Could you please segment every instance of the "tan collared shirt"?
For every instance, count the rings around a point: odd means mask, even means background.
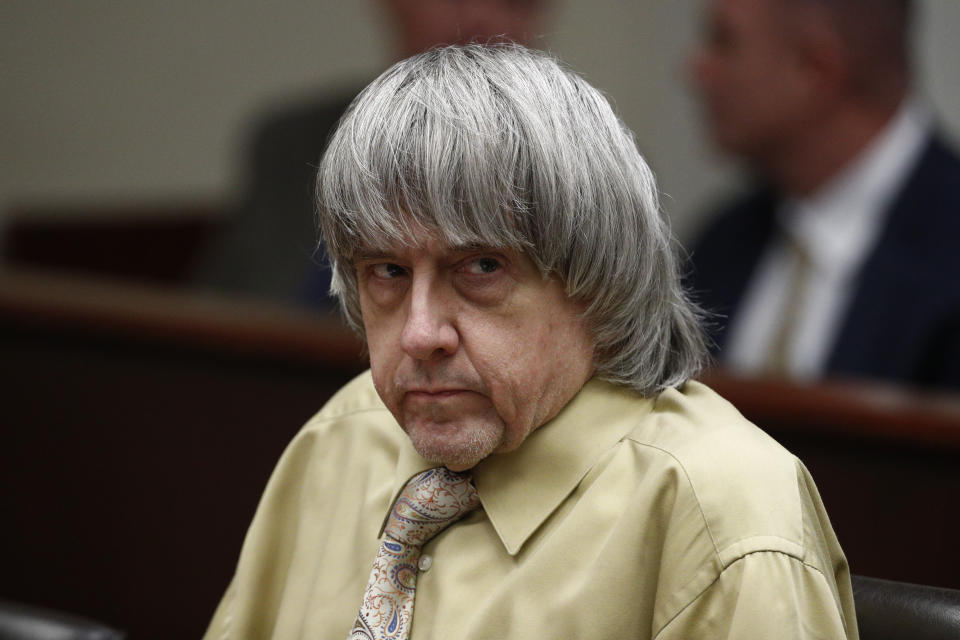
[[[534,432],[517,451],[487,458],[472,471],[483,507],[436,537],[423,548],[430,567],[419,574],[411,638],[647,638],[692,640],[702,638],[857,638],[848,569],[810,476],[799,462],[708,388],[694,382],[651,399],[594,379],[553,420]],[[419,457],[377,396],[368,372],[347,385],[307,424],[285,452],[268,485],[246,539],[234,578],[210,625],[206,638],[345,639],[354,621],[378,546],[378,531],[395,495],[411,475],[432,465]]]

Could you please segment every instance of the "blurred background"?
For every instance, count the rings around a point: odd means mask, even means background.
[[[227,3],[41,0],[6,4],[0,12],[0,355],[0,422],[5,436],[0,457],[0,598],[79,613],[106,621],[140,639],[200,636],[228,580],[260,492],[285,443],[334,390],[365,366],[357,342],[330,313],[248,293],[198,286],[205,258],[247,200],[258,133],[274,114],[353,93],[390,64],[402,48],[379,0],[266,3],[243,0]],[[716,372],[710,382],[810,466],[855,572],[960,588],[958,500],[960,489],[960,406],[955,395],[846,381],[793,384],[779,380],[730,378]],[[640,2],[556,0],[529,39],[553,52],[611,98],[659,178],[666,212],[682,242],[692,239],[715,203],[738,184],[738,170],[711,152],[688,85],[686,64],[703,22],[701,1]],[[960,75],[955,67],[960,5],[952,0],[920,1],[914,53],[920,94],[933,105],[942,128],[954,143],[960,136]],[[302,259],[310,253],[309,227],[299,246]]]
[[[229,205],[241,192],[245,166],[243,152],[254,120],[288,102],[365,83],[392,61],[395,49],[375,0],[348,2],[321,0],[273,5],[244,0],[229,5],[175,1],[170,3],[42,0],[4,6],[0,32],[3,84],[0,183],[0,210],[54,208],[73,209],[175,202]],[[542,29],[544,45],[611,97],[628,126],[633,129],[667,196],[665,204],[680,237],[689,237],[708,199],[728,184],[729,172],[712,157],[703,141],[694,103],[682,79],[685,61],[701,23],[698,0],[675,0],[663,3],[558,0]],[[960,75],[956,71],[956,40],[960,26],[960,5],[949,0],[927,0],[921,3],[916,56],[921,84],[951,133],[960,132]]]

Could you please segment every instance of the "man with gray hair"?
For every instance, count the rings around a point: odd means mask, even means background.
[[[348,321],[366,340],[372,369],[347,385],[306,425],[280,460],[249,531],[235,576],[208,630],[207,638],[813,638],[857,637],[848,569],[812,481],[802,464],[706,387],[692,380],[705,352],[697,311],[681,289],[671,238],[659,210],[654,180],[632,138],[600,93],[547,55],[512,45],[437,48],[397,64],[368,87],[347,111],[322,160],[318,180],[320,226],[334,266],[333,288]]]

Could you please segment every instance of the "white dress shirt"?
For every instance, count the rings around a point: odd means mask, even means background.
[[[914,102],[907,102],[883,132],[843,171],[809,197],[784,201],[777,212],[775,238],[759,261],[731,326],[723,360],[732,371],[748,374],[763,372],[769,362],[771,347],[788,305],[788,295],[801,296],[792,307],[798,313],[786,348],[786,373],[792,378],[809,379],[822,375],[854,293],[857,273],[878,240],[892,201],[898,194],[921,153],[933,122],[929,112]],[[792,293],[791,286],[798,261],[790,241],[807,255],[809,270],[802,290]]]

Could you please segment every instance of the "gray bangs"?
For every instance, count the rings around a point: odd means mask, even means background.
[[[601,93],[547,54],[512,45],[469,45],[438,48],[398,63],[367,87],[348,109],[327,148],[317,178],[319,227],[333,266],[332,293],[338,297],[347,322],[362,335],[363,328],[354,260],[360,250],[386,250],[410,243],[419,230],[437,234],[450,246],[503,247],[523,251],[544,274],[558,277],[570,298],[583,302],[596,346],[597,376],[647,392],[684,382],[699,366],[704,351],[696,311],[681,288],[670,232],[660,212],[655,182],[632,137]]]
[[[511,45],[439,48],[398,64],[365,89],[349,109],[328,148],[317,177],[322,229],[330,256],[349,263],[360,247],[376,248],[406,243],[416,228],[436,231],[451,245],[503,246],[527,252],[543,273],[562,269],[570,247],[545,239],[576,237],[606,187],[595,172],[585,170],[583,153],[606,153],[607,149],[587,150],[577,139],[578,132],[597,125],[586,121],[583,114],[609,108],[605,100],[575,74],[563,73],[548,55],[525,50],[522,57],[511,55],[521,48]],[[556,101],[558,91],[569,99]]]
[[[320,170],[318,188],[325,215],[337,222],[325,237],[332,256],[349,262],[360,247],[378,248],[406,243],[416,229],[436,230],[452,246],[477,244],[529,248],[530,195],[529,175],[524,171],[526,150],[522,144],[520,114],[497,99],[496,89],[486,78],[454,69],[464,60],[449,60],[451,68],[439,67],[431,74],[411,79],[415,70],[398,65],[359,95],[330,144]]]

